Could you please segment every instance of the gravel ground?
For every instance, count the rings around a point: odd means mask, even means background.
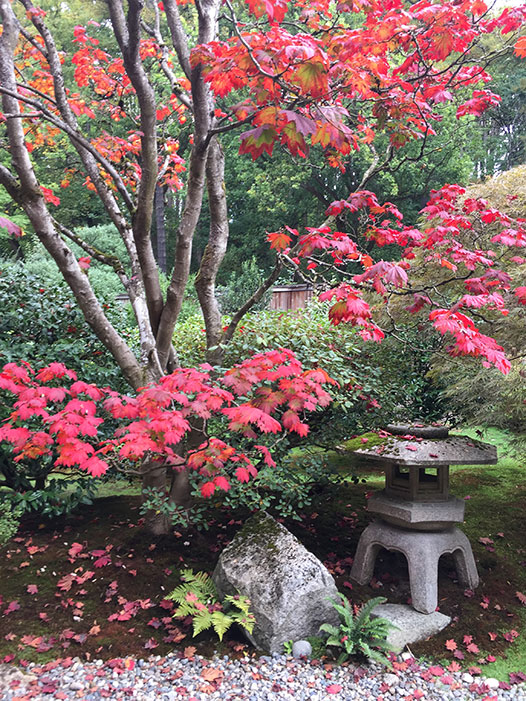
[[[166,657],[152,656],[148,660],[127,658],[107,661],[97,660],[90,662],[69,658],[42,665],[30,664],[24,669],[11,665],[0,665],[0,698],[9,701],[28,699],[76,699],[86,701],[97,701],[101,699],[136,699],[142,701],[207,701],[212,699],[259,701],[267,700],[320,701],[326,700],[389,701],[400,699],[407,701],[464,701],[473,699],[526,701],[526,684],[500,685],[496,679],[476,677],[460,672],[450,672],[438,666],[422,666],[407,654],[398,659],[392,671],[375,664],[360,667],[355,665],[339,666],[281,656],[250,658],[235,660],[225,657],[209,660],[196,655],[188,659],[177,653]]]

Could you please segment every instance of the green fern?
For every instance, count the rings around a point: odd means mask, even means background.
[[[339,627],[326,623],[321,625],[320,630],[327,633],[326,646],[333,646],[343,648],[338,660],[339,663],[344,661],[353,654],[360,654],[390,667],[390,662],[384,653],[390,650],[386,639],[390,630],[396,627],[385,618],[371,618],[372,610],[379,604],[383,603],[387,600],[382,597],[377,597],[370,600],[354,615],[353,608],[349,601],[340,594],[340,602],[332,600],[332,605],[339,615],[341,620]]]
[[[193,636],[212,628],[221,640],[232,624],[236,623],[251,633],[256,620],[250,610],[250,602],[248,598],[238,595],[226,595],[223,604],[219,602],[218,595],[211,577],[205,572],[194,573],[191,569],[186,569],[181,572],[182,583],[171,592],[166,598],[175,601],[178,605],[173,614],[176,618],[193,618]]]

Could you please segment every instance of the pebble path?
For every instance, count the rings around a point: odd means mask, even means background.
[[[196,655],[189,659],[175,653],[165,657],[153,656],[146,660],[129,658],[88,662],[73,658],[58,660],[43,665],[29,664],[23,669],[14,665],[0,665],[0,699],[7,701],[24,701],[28,699],[75,699],[85,701],[97,701],[101,699],[135,699],[139,701],[210,701],[214,700],[277,701],[392,701],[396,700],[409,701],[499,701],[503,700],[526,701],[526,683],[508,685],[491,678],[475,677],[465,672],[451,672],[437,665],[422,665],[407,653],[398,658],[391,671],[377,664],[340,666],[281,655],[236,659],[217,657],[210,660]]]

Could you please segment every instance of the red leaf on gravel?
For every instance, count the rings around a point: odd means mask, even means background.
[[[32,594],[37,594],[38,592],[38,586],[34,584],[29,584],[27,587],[27,593]]]
[[[186,646],[184,650],[184,654],[185,658],[189,659],[193,659],[193,656],[194,658],[196,652],[196,648],[193,646]]]
[[[457,649],[457,645],[454,639],[448,639],[445,644],[446,649],[453,651]]]
[[[149,638],[144,645],[144,648],[147,649],[154,649],[159,646],[156,640],[152,638]]]
[[[201,676],[202,678],[211,683],[221,679],[223,677],[223,673],[220,669],[209,667],[211,668],[206,668],[202,671]]]
[[[335,694],[339,693],[343,690],[342,689],[341,685],[336,684],[332,684],[326,687],[326,692],[329,694]]]
[[[526,596],[524,593],[517,591],[516,594],[517,599],[524,605],[526,605]]]
[[[441,666],[435,665],[436,666],[431,666],[428,671],[434,676],[441,676],[444,674],[444,670]]]

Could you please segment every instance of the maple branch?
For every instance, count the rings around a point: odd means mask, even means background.
[[[48,55],[43,46],[37,42],[31,34],[20,24],[19,30],[22,35],[37,51],[39,53],[48,61]]]
[[[221,313],[215,291],[215,284],[219,268],[226,252],[229,233],[228,211],[224,181],[224,154],[216,136],[209,146],[206,167],[206,179],[210,216],[209,236],[195,281],[195,286],[205,322],[207,345],[207,361],[213,365],[220,363],[222,353],[219,345],[222,333]]]
[[[146,32],[155,39],[160,48],[162,53],[161,68],[168,79],[173,93],[177,96],[178,100],[191,112],[194,112],[190,98],[180,85],[174,72],[169,65],[169,53],[168,48],[163,38],[160,28],[160,21],[158,4],[154,3],[155,19],[155,23],[154,27],[150,27],[145,21],[141,21],[141,25]]]
[[[5,113],[3,114],[3,118],[7,120],[10,119],[28,119],[37,118],[41,116],[41,112],[37,112],[33,113],[25,113],[13,114]]]
[[[11,172],[4,164],[0,163],[0,184],[2,184],[12,199],[18,202],[21,200],[22,195],[22,191],[15,176]]]
[[[55,115],[43,104],[33,99],[21,95],[18,89],[12,90],[0,84],[0,94],[12,97],[25,104],[27,104],[39,111],[41,117],[69,136],[74,145],[78,145],[91,154],[94,158],[110,176],[115,182],[118,190],[130,210],[133,210],[133,203],[119,174],[110,162],[98,152],[96,148],[80,134],[77,130]],[[100,175],[96,167],[94,171],[95,178],[94,185],[100,179]],[[106,192],[108,188],[102,187],[99,194]],[[22,85],[24,89],[32,90],[30,86]],[[14,83],[17,87],[21,84]],[[25,114],[21,113],[22,119]],[[91,173],[89,177],[93,180]],[[33,92],[38,92],[33,89]]]
[[[123,237],[132,258],[127,231],[127,224],[112,194],[103,181],[97,166],[97,161],[110,176],[129,211],[133,211],[133,203],[119,173],[108,160],[102,157],[86,138],[82,136],[77,119],[69,105],[62,68],[62,63],[53,37],[31,0],[20,0],[30,17],[33,24],[44,41],[47,51],[47,56],[53,81],[56,102],[46,95],[35,89],[32,90],[57,107],[64,121],[60,123],[53,122],[54,115],[42,105],[39,106],[46,118],[67,134],[76,148],[87,172],[113,222]],[[31,90],[31,86],[26,87]]]
[[[210,91],[203,79],[201,64],[191,68],[190,76],[192,91],[192,102],[194,110],[194,142],[189,159],[186,200],[177,235],[173,272],[166,295],[166,303],[162,312],[157,335],[157,345],[162,366],[167,366],[173,349],[172,338],[175,325],[181,309],[190,269],[192,242],[201,211],[210,139],[210,130],[213,125],[214,101]],[[196,7],[198,14],[198,43],[205,44],[213,40],[216,36],[220,0],[196,0]],[[168,2],[165,7],[171,7],[175,13],[174,2]]]
[[[107,318],[95,294],[87,277],[80,268],[75,256],[58,233],[45,202],[26,147],[23,126],[20,120],[9,120],[6,125],[12,163],[20,182],[15,191],[11,180],[2,168],[2,176],[31,222],[38,237],[55,261],[63,277],[71,289],[86,320],[104,346],[110,351],[129,382],[136,387],[142,384],[143,372],[133,353]],[[14,114],[20,111],[15,75],[14,53],[18,38],[18,22],[14,14],[10,0],[0,0],[0,15],[2,19],[3,31],[0,37],[0,83],[3,87],[2,102],[2,110]]]
[[[141,147],[141,175],[137,197],[137,205],[132,217],[132,229],[146,294],[146,298],[153,334],[157,332],[163,307],[163,298],[150,235],[152,224],[153,206],[158,174],[158,162],[156,104],[155,94],[140,57],[140,41],[141,13],[144,5],[143,0],[129,0],[127,17],[125,18],[122,0],[107,0],[111,21],[117,41],[121,50],[127,74],[136,92],[140,111]]]
[[[232,337],[238,325],[242,319],[250,310],[250,309],[262,299],[264,295],[276,281],[281,273],[284,266],[281,257],[279,255],[273,270],[266,279],[253,294],[235,313],[226,329],[223,333],[221,340],[221,344],[227,343]]]
[[[234,123],[227,124],[221,125],[216,126],[210,129],[209,133],[209,137],[211,137],[229,132],[243,125],[251,122],[253,118],[253,114],[247,117]]]
[[[377,168],[379,161],[379,155],[374,147],[372,143],[370,145],[370,149],[373,153],[373,160],[369,167],[365,171],[360,183],[356,189],[359,190],[363,189],[365,185],[373,175],[377,172]],[[389,144],[386,151],[386,157],[384,163],[382,167],[387,163],[392,155],[394,148]]]
[[[79,236],[53,217],[54,224],[61,233],[80,247],[94,259],[102,263],[111,267],[117,274],[123,283],[124,286],[127,290],[129,282],[122,263],[116,256],[104,253],[86,242]]]
[[[176,0],[165,0],[164,5],[168,26],[171,36],[173,45],[178,57],[179,63],[186,77],[190,80],[192,72],[189,59],[190,53],[186,36],[181,20],[178,7]]]

